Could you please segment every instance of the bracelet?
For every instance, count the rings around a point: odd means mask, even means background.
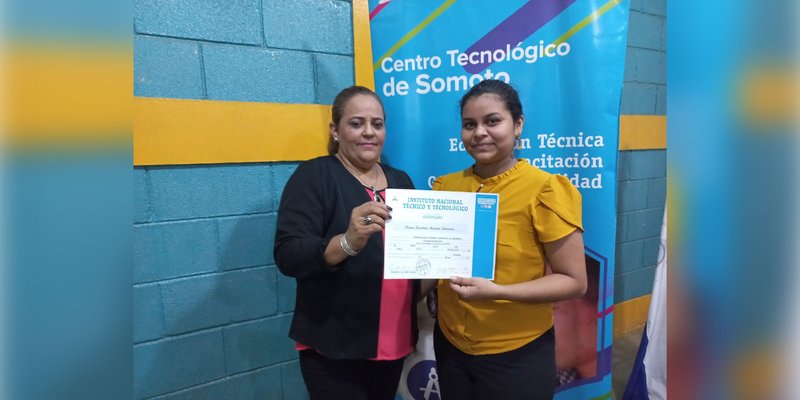
[[[340,245],[343,251],[349,256],[353,256],[357,255],[360,251],[353,250],[349,245],[346,238],[346,234],[347,233],[343,234],[340,240]]]

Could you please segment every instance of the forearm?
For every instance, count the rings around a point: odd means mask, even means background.
[[[553,302],[580,297],[586,292],[587,282],[583,249],[582,231],[577,230],[561,239],[544,244],[548,262],[551,267],[553,273],[540,278],[518,283],[505,285],[499,285],[484,278],[474,278],[452,277],[449,281],[449,286],[465,300],[507,300],[523,302]]]
[[[279,269],[284,275],[296,278],[305,278],[317,275],[329,273],[334,270],[327,266],[324,257],[324,238],[281,238],[280,234],[276,239],[276,245],[274,253],[275,261]]]
[[[495,292],[492,297],[498,300],[505,300],[536,303],[555,302],[575,298],[582,296],[586,289],[585,281],[563,274],[555,274],[547,275],[541,278],[530,281],[507,285],[496,285]]]
[[[345,251],[342,245],[341,241],[344,234],[340,234],[333,237],[329,242],[325,250],[324,255],[325,263],[330,267],[335,267],[349,257],[351,257]]]

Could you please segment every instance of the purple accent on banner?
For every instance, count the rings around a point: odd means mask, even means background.
[[[597,364],[598,362],[597,371],[597,376],[604,376],[611,373],[612,361],[612,347],[610,346],[597,353]]]
[[[508,44],[513,48],[518,43],[523,41],[570,6],[576,0],[531,0],[524,5],[467,49],[464,53],[479,52],[485,50],[493,50],[504,47]],[[468,64],[464,66],[465,71],[474,74],[480,73],[492,63]]]
[[[408,391],[414,400],[440,400],[440,393],[438,381],[438,375],[436,371],[436,362],[433,360],[422,360],[412,366],[408,373],[406,381]]]

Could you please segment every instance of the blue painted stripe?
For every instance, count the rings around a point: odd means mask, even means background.
[[[474,240],[472,274],[473,277],[481,277],[489,279],[494,279],[494,269],[496,246],[496,236],[497,218],[499,198],[499,194],[477,194],[475,208]]]

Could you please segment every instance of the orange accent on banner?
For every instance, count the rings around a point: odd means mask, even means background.
[[[667,149],[667,121],[666,116],[656,115],[620,115],[619,140],[619,150]]]
[[[368,0],[353,0],[352,4],[353,20],[354,48],[355,84],[370,88],[375,91],[374,75],[372,67],[372,56]]]
[[[2,128],[12,143],[29,144],[70,143],[90,141],[129,140],[130,130],[130,111],[132,106],[133,74],[132,52],[128,44],[102,45],[72,45],[53,43],[16,43],[8,46],[2,61],[3,76],[2,95],[6,100],[3,105],[3,117]]]
[[[305,160],[326,154],[330,116],[330,105],[240,102],[145,98],[134,98],[134,165],[161,165],[227,163],[291,161]]]
[[[614,309],[613,330],[615,339],[621,337],[634,330],[642,327],[646,324],[648,316],[650,303],[652,295],[647,295],[615,304]]]

